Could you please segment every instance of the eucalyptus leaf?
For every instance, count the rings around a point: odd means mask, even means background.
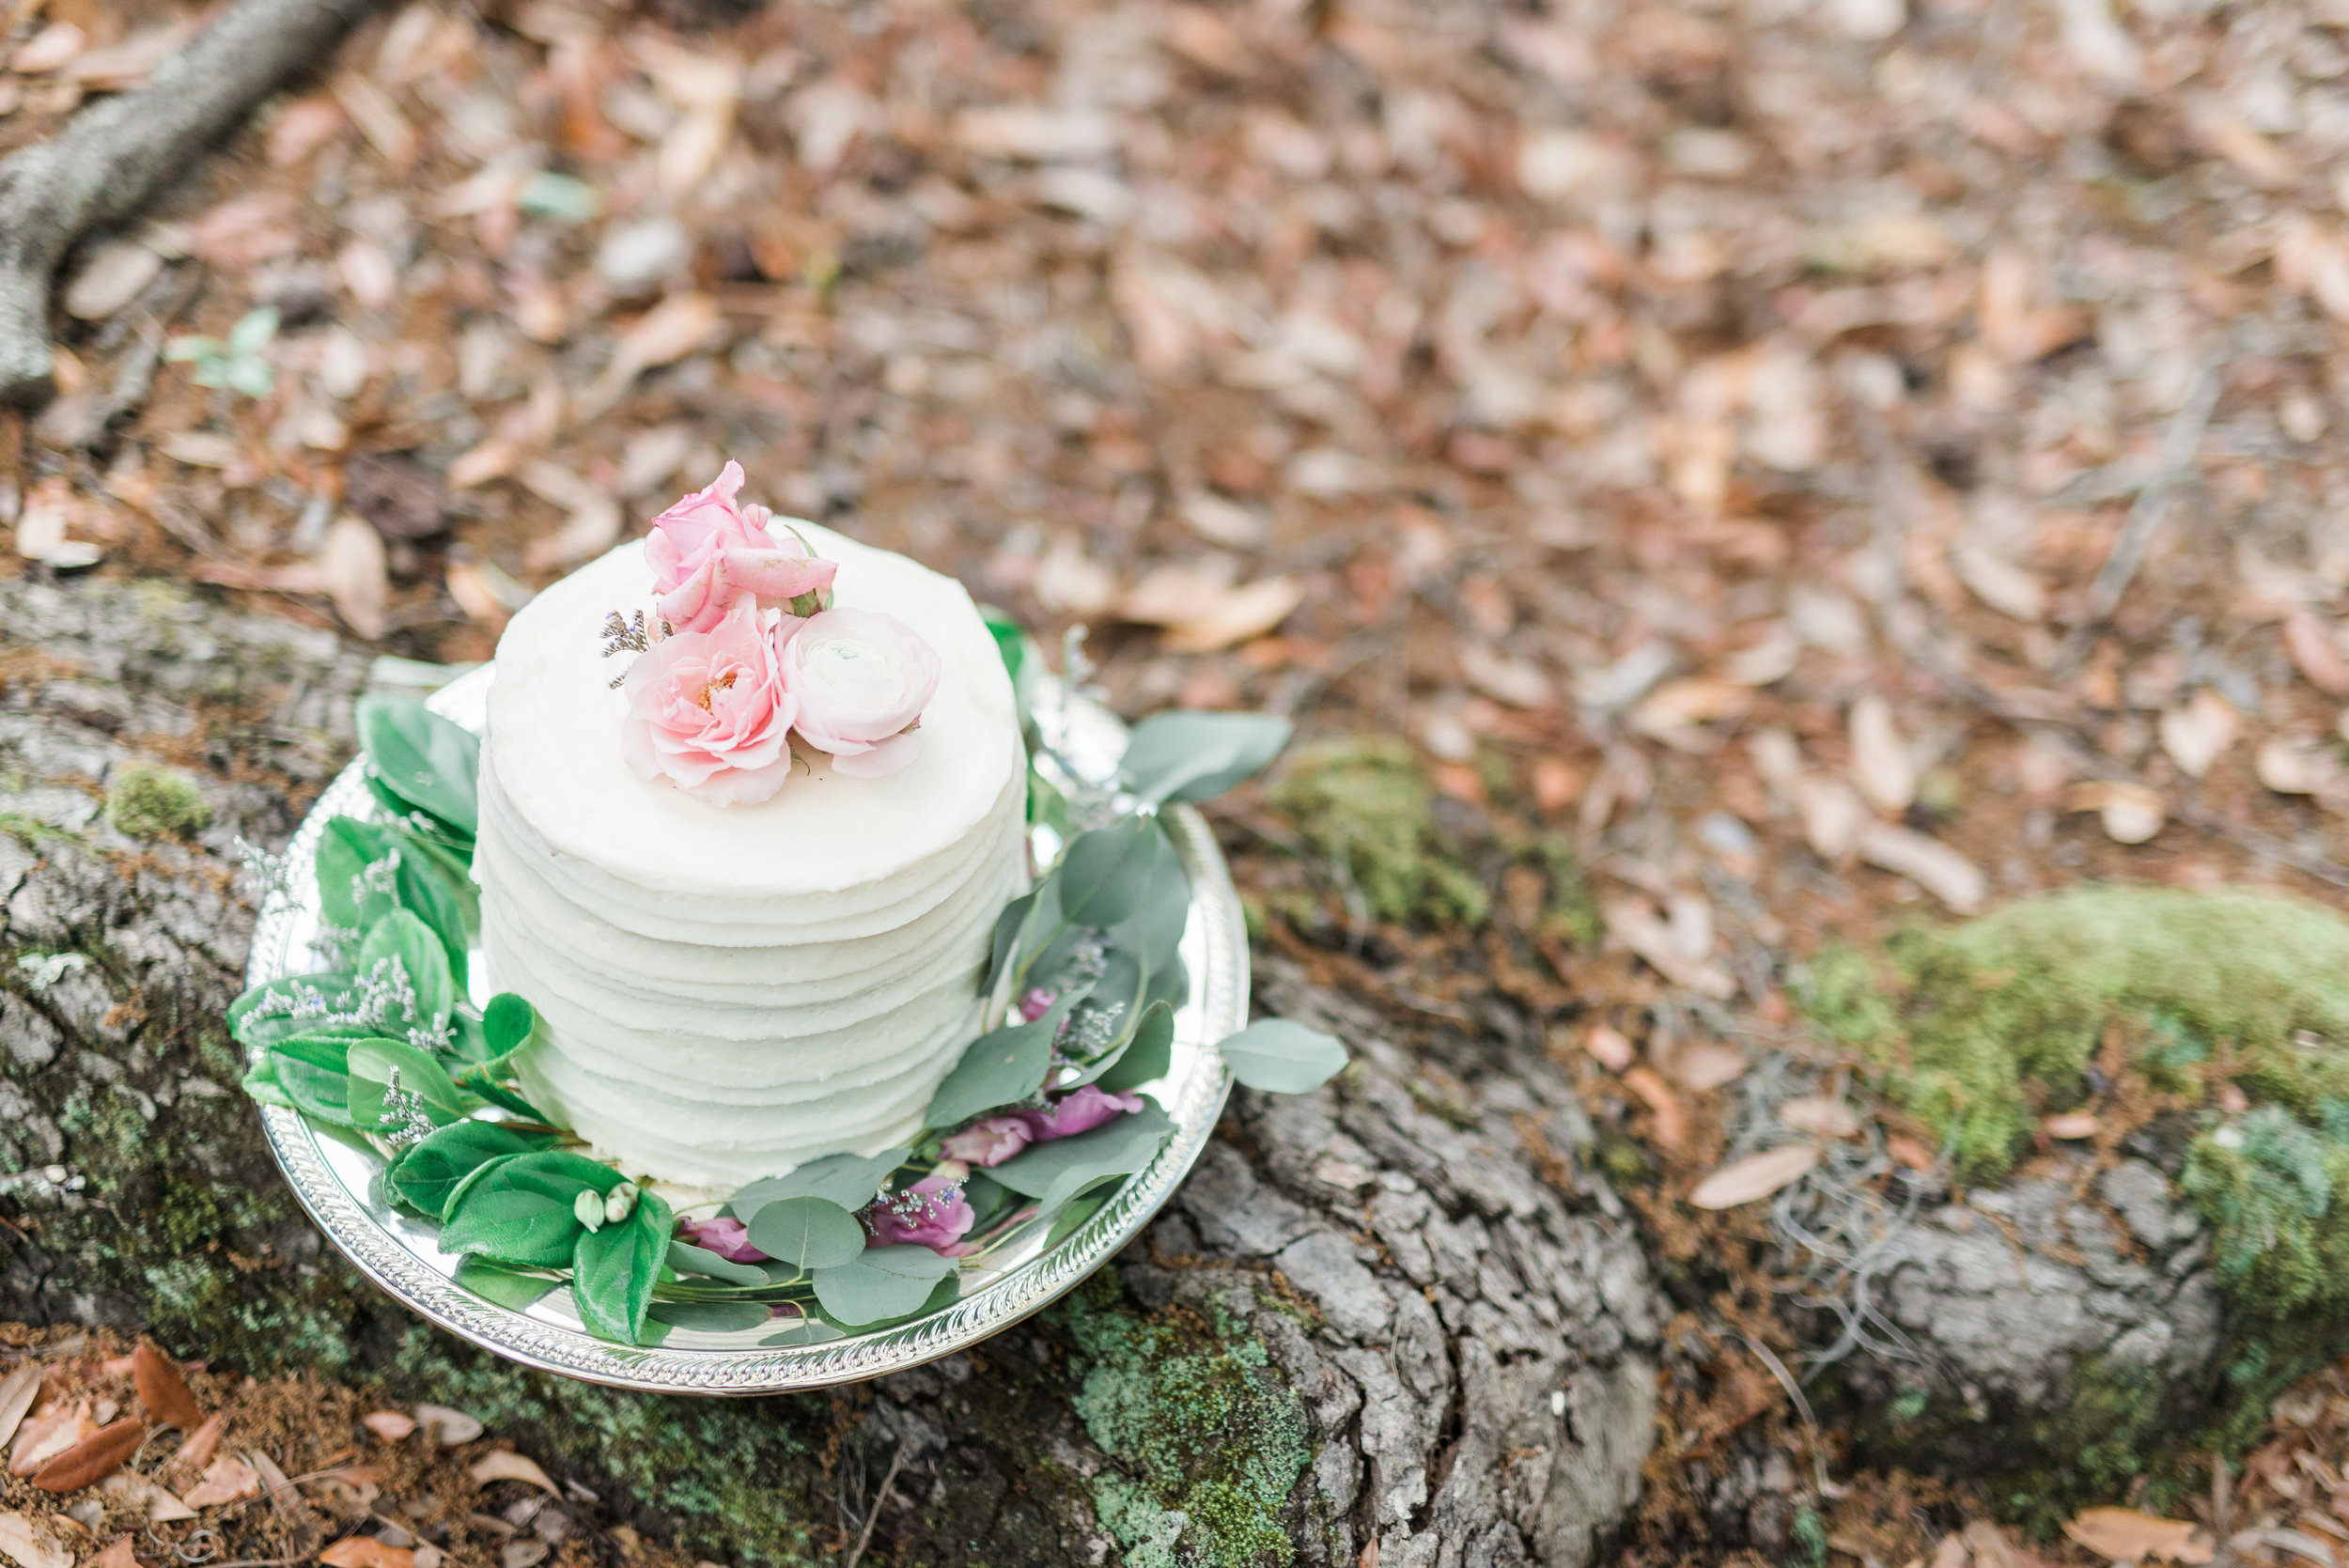
[[[645,1332],[646,1343],[665,1343],[664,1329],[676,1329],[709,1333],[739,1333],[762,1327],[771,1320],[770,1309],[765,1303],[739,1301],[685,1302],[661,1301],[649,1306]]]
[[[449,1124],[405,1152],[384,1175],[387,1191],[416,1211],[437,1220],[443,1219],[457,1188],[480,1166],[504,1156],[524,1153],[543,1145],[548,1135],[519,1132],[493,1123],[469,1119]]]
[[[1119,768],[1135,794],[1145,803],[1206,800],[1223,793],[1262,769],[1287,743],[1294,730],[1288,720],[1272,715],[1175,710],[1150,716],[1135,725]]]
[[[584,1327],[601,1339],[627,1344],[640,1343],[653,1287],[662,1267],[672,1227],[672,1212],[664,1201],[649,1191],[641,1193],[626,1219],[591,1231],[582,1229],[575,1241],[572,1287]]]
[[[844,1337],[843,1331],[833,1325],[813,1317],[807,1317],[755,1343],[762,1347],[787,1347],[825,1343]]]
[[[973,1170],[962,1184],[964,1199],[974,1214],[970,1234],[976,1234],[989,1227],[1013,1206],[1017,1197],[990,1177],[984,1170]]]
[[[577,1236],[584,1232],[572,1208],[582,1190],[606,1194],[623,1179],[614,1169],[568,1151],[552,1150],[517,1156],[493,1163],[453,1195],[438,1245],[443,1252],[485,1254],[507,1263],[555,1267],[571,1263]]]
[[[393,792],[414,806],[470,836],[477,831],[477,784],[480,744],[479,737],[412,699],[371,694],[359,698],[356,712],[360,738],[375,772]]]
[[[1301,1094],[1319,1086],[1347,1064],[1346,1047],[1335,1037],[1287,1019],[1263,1018],[1223,1040],[1219,1048],[1238,1082],[1250,1088],[1270,1093]]]
[[[1163,971],[1175,962],[1190,913],[1191,892],[1189,877],[1172,840],[1162,831],[1156,834],[1152,855],[1137,874],[1143,878],[1143,888],[1133,910],[1106,931],[1107,939],[1113,948],[1131,955],[1153,971]]]
[[[1132,1091],[1164,1077],[1170,1069],[1174,1025],[1174,1010],[1162,1001],[1146,1006],[1125,1049],[1105,1064],[1093,1079],[1103,1091],[1113,1094]]]
[[[426,922],[405,908],[396,908],[380,918],[367,932],[353,959],[354,970],[363,982],[386,986],[388,995],[405,997],[407,1016],[422,1028],[438,1029],[447,1024],[459,994],[459,984],[448,964],[443,943]]]
[[[1103,1193],[1097,1196],[1088,1196],[1071,1203],[1055,1218],[1047,1234],[1045,1244],[1047,1250],[1057,1246],[1079,1230],[1105,1205],[1111,1194]]]
[[[1008,904],[999,915],[993,931],[989,968],[981,990],[982,996],[992,996],[1004,970],[1017,953],[1020,938],[1029,916],[1035,907],[1039,893],[1032,892]]]
[[[814,1271],[813,1283],[817,1301],[828,1315],[845,1326],[860,1326],[913,1312],[927,1301],[941,1278],[956,1269],[956,1261],[919,1246],[900,1245],[869,1249],[852,1262]]]
[[[764,1287],[770,1282],[766,1271],[754,1265],[735,1262],[707,1249],[674,1239],[669,1244],[666,1260],[670,1268],[680,1274],[701,1275],[734,1285],[748,1287]]]
[[[1156,817],[1134,815],[1080,835],[1070,845],[1055,873],[1063,919],[1071,925],[1100,927],[1113,926],[1139,908],[1147,893],[1149,873],[1166,841]]]
[[[1049,1015],[1046,1018],[996,1030],[975,1040],[939,1087],[925,1115],[930,1127],[950,1127],[978,1114],[1024,1100],[1036,1094],[1050,1066],[1052,1036],[1058,1021]]]
[[[1015,1191],[1036,1199],[1040,1209],[1049,1212],[1104,1175],[1128,1175],[1145,1168],[1173,1130],[1174,1123],[1159,1106],[1145,1099],[1143,1110],[1120,1115],[1110,1123],[1074,1137],[1034,1144],[1010,1160],[989,1170],[994,1179]]]
[[[842,1205],[813,1195],[778,1199],[762,1204],[748,1222],[750,1245],[778,1260],[817,1271],[847,1264],[863,1251],[866,1238],[863,1225]]]
[[[559,1278],[546,1274],[521,1271],[482,1257],[469,1255],[459,1264],[452,1281],[459,1286],[495,1304],[519,1312],[524,1311],[563,1283]]]
[[[781,1176],[763,1178],[743,1187],[727,1202],[726,1210],[747,1224],[764,1204],[783,1199],[809,1196],[821,1199],[851,1212],[872,1202],[883,1181],[907,1158],[910,1149],[898,1146],[869,1157],[842,1153],[810,1161]]]

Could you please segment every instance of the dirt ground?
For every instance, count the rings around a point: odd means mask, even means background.
[[[1719,1560],[1684,1481],[1729,1433],[1760,1423],[1788,1452],[1790,1496],[1825,1469],[1848,1493],[1793,1527],[1794,1551],[1895,1567],[2096,1560],[2081,1546],[1959,1535],[1980,1500],[1941,1482],[1845,1471],[1832,1433],[1815,1441],[1747,1338],[1795,1354],[1769,1312],[1759,1229],[1684,1202],[1727,1147],[1723,1118],[1746,1058],[1805,1047],[1785,992],[1812,949],[2087,878],[2271,885],[2341,902],[2349,685],[2349,7],[2085,0],[1560,0],[1555,4],[642,0],[416,1],[366,26],[325,74],[189,177],[143,228],[84,252],[66,279],[60,399],[36,419],[0,413],[0,517],[19,544],[5,568],[188,577],[433,662],[482,660],[513,609],[736,458],[757,498],[952,571],[1052,643],[1076,624],[1118,705],[1272,707],[1306,731],[1405,737],[1460,836],[1567,846],[1595,926],[1579,944],[1470,921],[1384,920],[1299,869],[1295,834],[1257,798],[1221,820],[1268,941],[1421,1029],[1472,1027],[1496,996],[1540,1020],[1601,1116],[1655,1162],[1643,1213],[1664,1256],[1706,1260],[1719,1292],[1684,1323],[1716,1373],[1674,1392],[1630,1561]],[[2336,1372],[2282,1400],[2270,1441],[2198,1519],[2252,1558],[2331,1563],[2348,1540],[2349,1398]],[[0,151],[45,133],[83,97],[134,83],[192,14],[161,1],[16,0],[0,40]],[[380,1457],[359,1431],[348,1454],[286,1451],[280,1467],[381,1467],[373,1517],[450,1519],[452,1558],[528,1568],[443,1508],[460,1458]],[[219,1390],[218,1399],[312,1401],[297,1429],[340,1431],[364,1402],[343,1389]],[[277,1557],[281,1516],[249,1508],[216,1560]]]

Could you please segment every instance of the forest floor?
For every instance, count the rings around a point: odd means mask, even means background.
[[[2117,21],[2103,0],[1563,0],[1541,8],[1392,0],[1234,4],[417,0],[362,30],[312,90],[278,101],[135,230],[85,252],[65,282],[61,398],[37,418],[0,413],[0,511],[17,572],[83,570],[194,580],[428,662],[479,660],[528,595],[739,458],[757,498],[949,570],[1055,644],[1075,625],[1117,705],[1272,707],[1311,737],[1384,736],[1437,797],[1391,882],[1361,886],[1273,788],[1220,818],[1263,939],[1417,1031],[1531,1030],[1629,1144],[1654,1251],[1682,1265],[1683,1343],[1708,1372],[1675,1389],[1627,1561],[1719,1560],[1688,1479],[1734,1430],[1762,1422],[1801,1473],[1850,1488],[1788,1547],[1887,1567],[2100,1560],[2079,1545],[1952,1535],[1981,1509],[1962,1484],[1848,1471],[1744,1338],[1798,1356],[1769,1309],[1773,1253],[1754,1210],[1692,1208],[1693,1184],[1749,1148],[1738,1085],[1785,1062],[1836,1083],[1843,1064],[1796,1019],[1787,986],[1808,953],[2087,878],[2267,885],[2341,903],[2349,811],[2349,10],[2337,3],[2140,3]],[[0,151],[49,132],[83,97],[134,83],[194,14],[164,0],[0,0]],[[2245,1476],[2196,1506],[2248,1560],[2331,1562],[2349,1546],[2349,1399],[2331,1373],[2289,1395]],[[455,1492],[457,1458],[385,1466],[374,1514]],[[344,1389],[286,1387],[317,1414],[281,1429],[340,1432],[366,1402]],[[1484,902],[1412,857],[1496,864],[1532,845]],[[584,1523],[557,1560],[635,1560],[636,1545]],[[221,1562],[279,1555],[257,1510],[226,1534]],[[282,1467],[362,1462],[303,1449]]]

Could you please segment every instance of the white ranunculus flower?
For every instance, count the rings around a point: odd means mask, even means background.
[[[834,772],[850,777],[876,778],[894,774],[910,764],[919,750],[919,736],[910,732],[936,691],[941,670],[938,655],[916,631],[892,615],[871,611],[835,607],[786,628],[782,660],[783,683],[798,701],[796,731],[810,746],[832,754]]]

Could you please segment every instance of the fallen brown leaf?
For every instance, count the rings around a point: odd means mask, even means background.
[[[176,1365],[156,1347],[142,1342],[133,1353],[132,1372],[140,1401],[154,1421],[191,1432],[202,1423],[203,1414]]]
[[[1750,1065],[1744,1053],[1725,1045],[1701,1042],[1685,1047],[1673,1054],[1667,1066],[1672,1077],[1691,1093],[1703,1093],[1722,1086],[1742,1076]]]
[[[2349,658],[2345,658],[2328,629],[2310,613],[2302,609],[2287,616],[2281,629],[2285,646],[2295,667],[2312,685],[2330,697],[2349,696]]]
[[[1304,585],[1293,577],[1282,576],[1263,580],[1227,592],[1199,613],[1169,629],[1163,643],[1170,653],[1212,653],[1271,631],[1303,601]]]
[[[204,1471],[202,1482],[183,1494],[182,1499],[188,1506],[199,1509],[218,1506],[259,1496],[262,1477],[253,1467],[234,1456],[222,1455],[213,1459]]]
[[[150,1522],[166,1522],[197,1518],[198,1514],[172,1491],[134,1470],[126,1468],[107,1477],[99,1483],[100,1492],[145,1508]]]
[[[196,1473],[212,1459],[226,1430],[227,1417],[226,1412],[215,1412],[191,1433],[164,1467],[166,1472]]]
[[[1821,1152],[1814,1144],[1791,1144],[1753,1155],[1726,1166],[1707,1176],[1689,1195],[1689,1203],[1710,1211],[1733,1207],[1768,1197],[1811,1172],[1820,1161]]]
[[[476,1484],[483,1485],[501,1480],[522,1481],[553,1494],[559,1491],[541,1467],[526,1456],[506,1450],[495,1450],[484,1454],[470,1467],[468,1472]]]
[[[145,1423],[135,1417],[125,1417],[94,1431],[49,1461],[32,1477],[34,1485],[55,1494],[75,1491],[91,1484],[121,1467],[145,1441]]]
[[[83,1568],[137,1568],[132,1536],[125,1535],[117,1539],[84,1563]]]
[[[1867,693],[1853,704],[1849,718],[1849,737],[1852,753],[1851,778],[1862,796],[1877,809],[1890,813],[1904,812],[1915,800],[1918,772],[1888,704],[1880,695]]]
[[[2094,1113],[2085,1110],[2049,1115],[2041,1122],[2042,1130],[2050,1138],[2064,1141],[2078,1141],[2093,1138],[2102,1126],[2101,1119]]]
[[[18,1432],[9,1465],[9,1473],[20,1477],[32,1475],[47,1461],[98,1429],[86,1400],[69,1403],[61,1402],[23,1421]]]
[[[1676,1152],[1686,1147],[1688,1140],[1687,1115],[1678,1096],[1654,1070],[1643,1065],[1632,1067],[1623,1075],[1625,1085],[1649,1107],[1655,1117],[1654,1141],[1668,1151]]]
[[[389,595],[388,562],[382,539],[374,528],[355,514],[345,513],[329,527],[316,564],[323,587],[345,624],[357,636],[371,641],[384,636]]]
[[[412,1549],[393,1547],[370,1536],[351,1536],[334,1543],[319,1554],[318,1561],[327,1568],[413,1568],[416,1555]]]
[[[2090,1508],[2062,1524],[2063,1532],[2077,1543],[2113,1561],[2132,1561],[2150,1557],[2192,1565],[2210,1562],[2216,1551],[2207,1538],[2197,1540],[2197,1527],[2190,1522],[2164,1519],[2124,1507]]]
[[[0,1553],[23,1568],[73,1568],[74,1558],[71,1551],[58,1543],[47,1529],[22,1513],[0,1512]]]
[[[417,1423],[414,1419],[404,1413],[392,1410],[382,1410],[370,1413],[361,1418],[361,1423],[378,1437],[387,1441],[397,1441],[405,1438],[416,1430]]]
[[[21,1366],[0,1381],[0,1445],[6,1445],[13,1436],[40,1390],[44,1372],[38,1364]]]
[[[1839,1095],[1816,1094],[1790,1098],[1778,1106],[1777,1114],[1780,1121],[1789,1127],[1828,1137],[1845,1138],[1855,1136],[1860,1129],[1859,1118],[1851,1106]]]
[[[431,1404],[419,1404],[412,1408],[417,1421],[438,1444],[450,1447],[461,1446],[479,1437],[485,1429],[478,1420],[460,1410]]]
[[[1592,1026],[1583,1038],[1583,1049],[1609,1070],[1620,1073],[1630,1067],[1634,1060],[1634,1050],[1629,1041],[1619,1032],[1607,1024],[1601,1023]]]

